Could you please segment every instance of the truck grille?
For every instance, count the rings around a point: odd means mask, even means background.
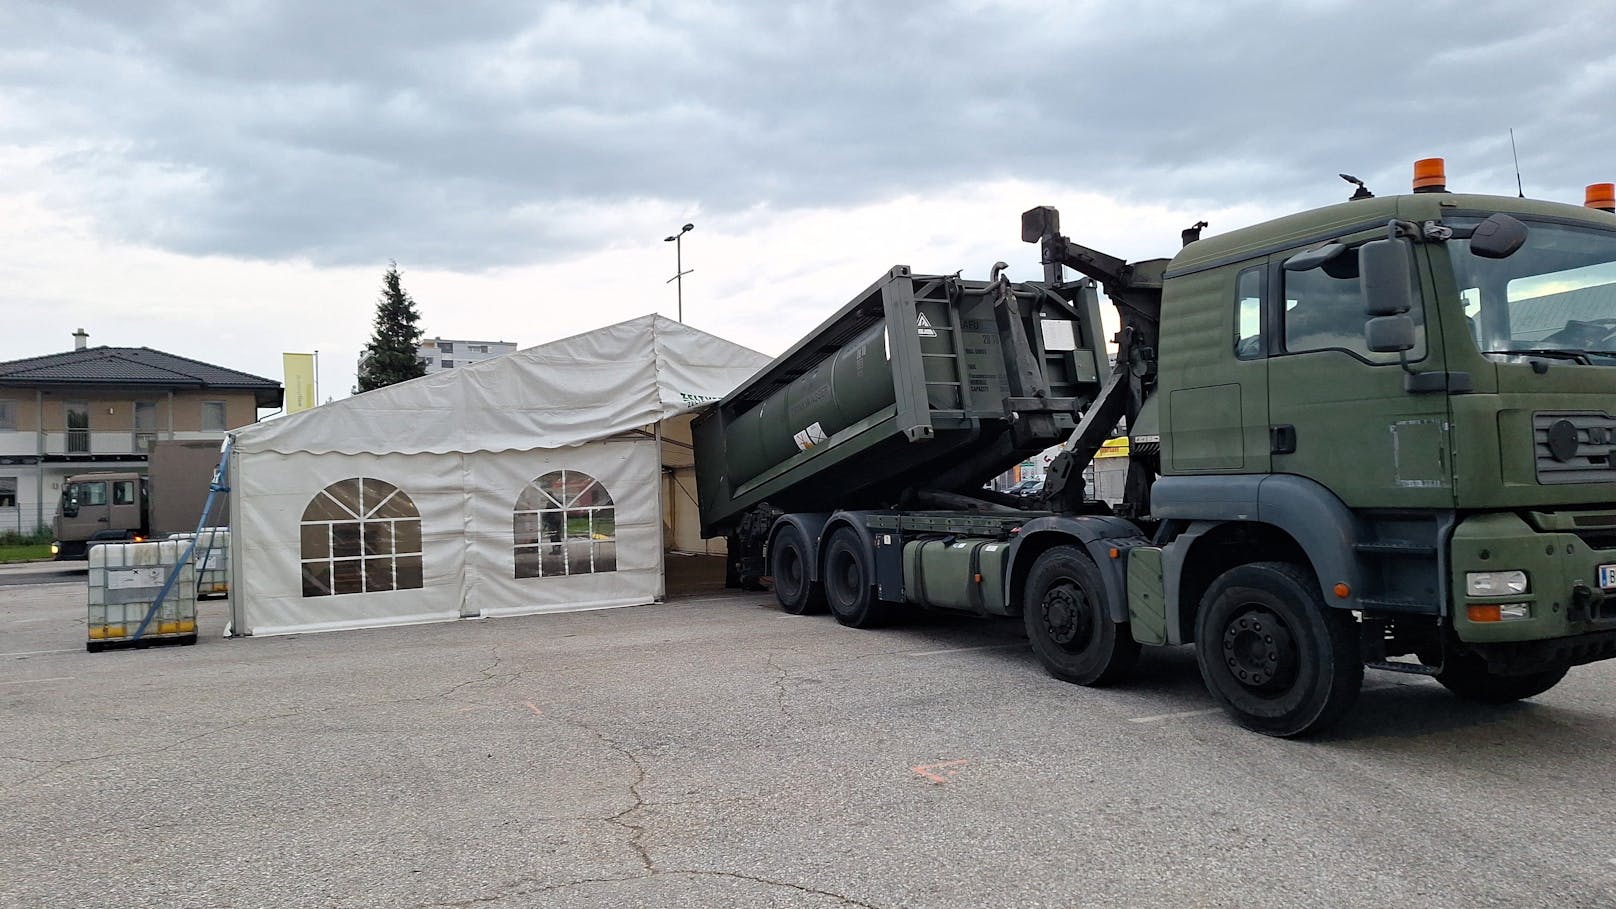
[[[1616,482],[1616,469],[1611,462],[1616,449],[1616,419],[1604,412],[1540,412],[1533,415],[1536,474],[1539,483],[1547,485],[1604,482]]]

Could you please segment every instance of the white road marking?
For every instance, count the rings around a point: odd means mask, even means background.
[[[72,680],[77,677],[48,677],[50,678],[31,679],[7,681],[0,681],[0,685],[30,684]]]
[[[75,648],[73,649],[43,650],[0,653],[0,657],[9,657],[63,653],[71,653],[82,652],[82,648]]]
[[[1140,717],[1130,718],[1128,722],[1139,723],[1145,723],[1215,714],[1223,712],[1220,707],[1205,709],[1162,714]]]
[[[1015,643],[1011,644],[989,645],[959,648],[953,648],[927,651],[909,652],[903,655],[912,656],[930,656],[973,652],[1027,647],[1025,643]]]

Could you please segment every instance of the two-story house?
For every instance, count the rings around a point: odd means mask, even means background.
[[[73,351],[0,363],[0,531],[30,532],[51,522],[63,477],[98,469],[126,470],[144,463],[151,444],[160,439],[222,439],[226,430],[256,422],[258,409],[282,407],[283,389],[280,382],[143,347],[87,347],[88,334],[76,331]]]

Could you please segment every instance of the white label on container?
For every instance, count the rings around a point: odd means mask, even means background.
[[[107,575],[107,589],[157,588],[162,586],[165,578],[165,571],[160,565],[150,567],[141,567],[119,570],[108,570]]]
[[[826,441],[827,437],[820,423],[816,421],[803,430],[795,434],[793,438],[800,451],[806,451],[818,444]]]
[[[918,335],[921,337],[936,337],[937,333],[931,324],[924,312],[918,313],[917,324]]]

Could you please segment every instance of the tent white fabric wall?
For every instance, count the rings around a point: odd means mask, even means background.
[[[698,548],[689,524],[694,502],[669,502],[665,495],[690,489],[687,412],[722,396],[768,362],[767,356],[653,314],[455,370],[380,389],[238,431],[232,458],[231,537],[233,633],[263,635],[642,604],[663,595],[663,547]],[[527,566],[566,558],[564,576],[518,577],[516,504],[533,483],[559,470],[592,478],[610,495],[610,509],[589,511],[595,524],[571,520],[545,538],[567,540],[529,549]],[[349,504],[362,513],[381,505],[373,519],[312,513],[332,506],[322,490],[357,490]],[[345,585],[363,585],[364,592],[325,593]],[[586,513],[550,511],[570,519]]]

